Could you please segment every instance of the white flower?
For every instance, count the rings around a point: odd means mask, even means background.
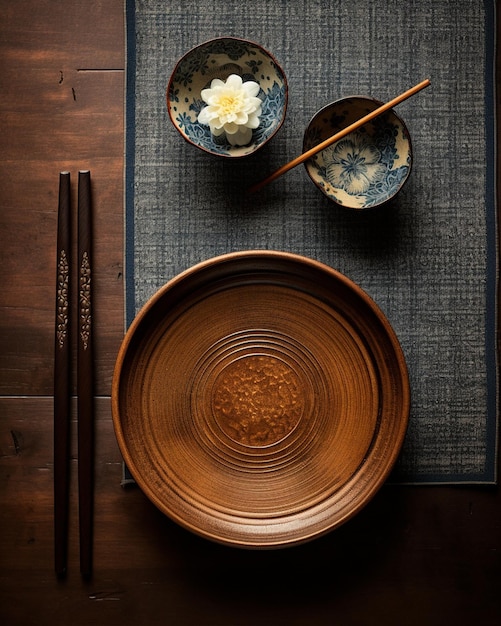
[[[226,82],[219,79],[213,79],[210,87],[201,91],[201,96],[204,102],[208,105],[202,109],[198,116],[199,123],[209,125],[212,134],[219,136],[224,133],[231,145],[240,146],[247,145],[252,139],[252,129],[256,129],[259,125],[259,117],[262,111],[262,102],[260,98],[256,97],[260,89],[258,83],[251,81],[243,82],[240,76],[233,74],[227,78]]]
[[[385,174],[386,169],[384,165],[380,163],[380,152],[376,147],[368,142],[364,135],[355,132],[342,139],[329,149],[330,153],[326,157],[326,168],[328,178],[333,185],[345,190],[350,195],[364,194],[369,189],[370,185],[379,182]]]

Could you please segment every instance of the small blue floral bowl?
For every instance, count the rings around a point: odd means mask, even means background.
[[[387,203],[399,192],[410,175],[412,164],[412,147],[410,137],[404,121],[391,109],[344,137],[305,162],[306,171],[317,187],[330,199],[338,204],[351,209],[364,209],[373,208]],[[311,120],[305,132],[302,151],[307,151],[382,105],[383,103],[370,97],[352,96],[334,102],[321,109]]]
[[[252,154],[265,145],[277,132],[285,120],[288,98],[288,86],[285,74],[273,56],[257,43],[231,37],[221,37],[206,42],[192,49],[180,59],[174,69],[167,86],[166,97],[168,113],[174,126],[184,139],[193,145],[211,154],[224,157],[242,157]],[[262,101],[258,127],[252,129],[252,138],[246,146],[232,146],[224,133],[218,136],[212,134],[210,127],[198,121],[198,115],[206,105],[201,95],[202,90],[210,88],[214,79],[225,81],[234,73],[244,81],[253,81],[259,85],[258,96]]]

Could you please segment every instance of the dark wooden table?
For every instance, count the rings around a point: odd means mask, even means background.
[[[114,435],[110,411],[110,387],[115,358],[123,333],[123,261],[124,29],[123,0],[0,0],[0,476],[0,624],[5,625],[208,625],[397,625],[474,624],[481,626],[501,623],[501,497],[497,488],[463,487],[384,487],[364,511],[340,529],[310,544],[293,549],[265,552],[241,551],[213,544],[183,531],[159,513],[137,488],[121,488],[121,459]],[[77,174],[80,169],[91,169],[95,211],[94,285],[96,366],[96,454],[94,575],[85,582],[79,572],[75,441],[71,463],[71,506],[68,577],[57,581],[53,557],[53,379],[56,219],[59,171],[71,171],[75,204]]]

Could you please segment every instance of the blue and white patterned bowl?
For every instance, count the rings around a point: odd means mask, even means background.
[[[192,49],[179,60],[169,80],[166,96],[168,112],[173,125],[188,142],[205,151],[215,155],[226,157],[241,157],[249,155],[262,147],[274,136],[284,122],[288,99],[288,88],[286,76],[274,57],[257,43],[230,37],[221,37],[206,42]],[[224,134],[219,137],[212,136],[209,126],[200,124],[197,120],[199,112],[205,105],[201,97],[201,91],[209,86],[214,77],[225,81],[230,74],[239,74],[244,81],[252,80],[260,85],[260,91],[258,95],[263,101],[259,127],[254,130],[251,142],[245,146],[232,146],[228,143]]]
[[[389,201],[399,192],[410,175],[412,164],[412,148],[410,136],[404,122],[393,110],[389,110],[315,155],[305,162],[306,171],[317,187],[329,198],[338,204],[351,209],[365,209],[377,207]],[[303,144],[304,152],[381,106],[382,102],[370,97],[352,96],[334,102],[321,109],[311,120],[305,132]]]

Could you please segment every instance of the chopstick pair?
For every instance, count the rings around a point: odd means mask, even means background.
[[[72,229],[70,172],[61,172],[59,182],[56,289],[54,380],[54,510],[55,566],[56,574],[61,577],[66,576],[68,549],[70,431],[71,406],[72,336]],[[94,418],[93,360],[92,275],[92,212],[90,171],[79,171],[78,184],[78,330],[77,353],[78,465],[80,559],[80,571],[85,578],[92,574],[92,556]]]

